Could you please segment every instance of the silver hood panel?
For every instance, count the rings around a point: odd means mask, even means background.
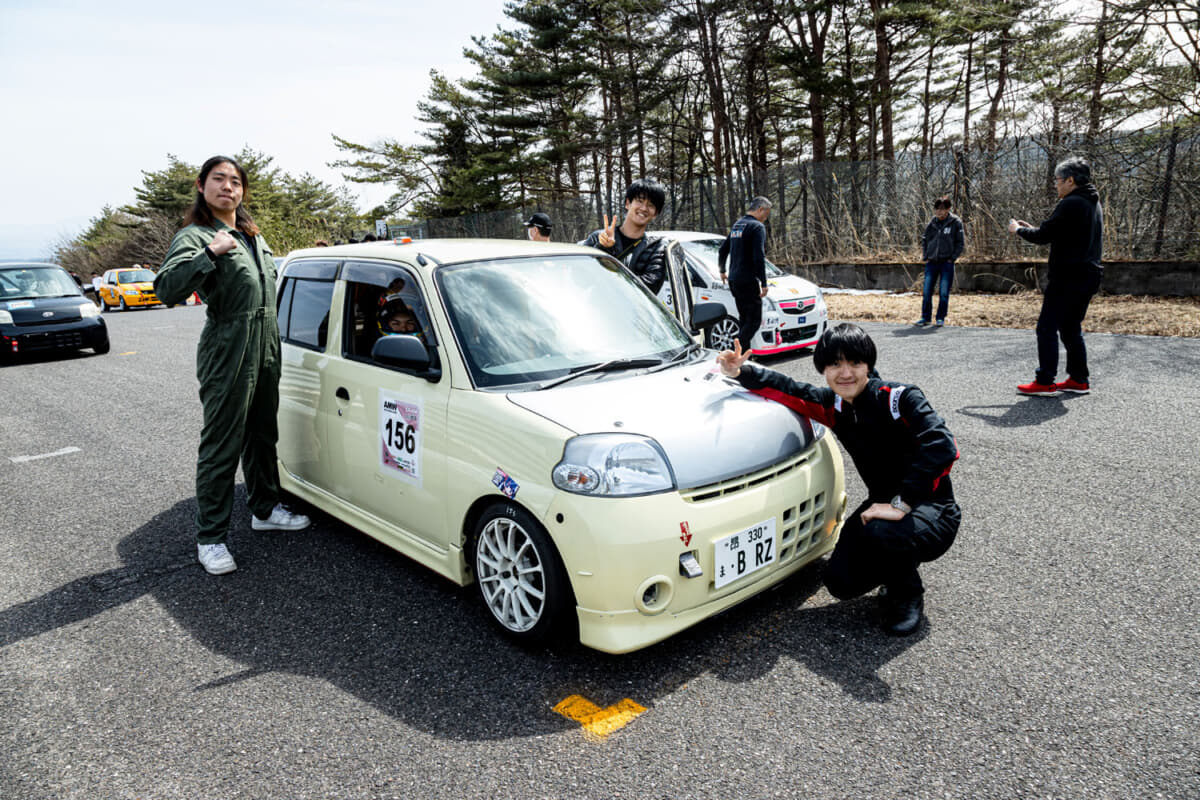
[[[596,380],[587,377],[547,390],[508,394],[510,401],[578,433],[624,433],[645,435],[657,441],[666,453],[680,489],[701,486],[759,470],[800,453],[813,443],[813,430],[809,421],[782,405],[753,395],[718,373],[713,356],[703,361],[654,373],[620,377],[609,375]]]

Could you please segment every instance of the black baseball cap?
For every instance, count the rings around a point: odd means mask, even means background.
[[[550,217],[546,213],[538,212],[533,214],[524,224],[525,227],[535,226],[542,229],[551,229],[553,225]]]

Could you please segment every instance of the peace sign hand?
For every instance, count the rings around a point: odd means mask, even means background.
[[[725,350],[718,354],[716,362],[723,375],[733,378],[737,378],[740,373],[742,366],[750,356],[749,352],[743,353],[740,340],[735,339],[734,346],[734,350]]]
[[[598,240],[598,244],[605,248],[613,247],[615,241],[615,231],[618,221],[618,216],[614,214],[610,222],[609,216],[605,213],[604,218],[604,226],[599,235]]]

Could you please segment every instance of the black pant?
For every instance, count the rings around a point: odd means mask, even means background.
[[[744,352],[749,352],[752,348],[753,339],[761,325],[762,319],[762,300],[760,296],[761,287],[756,280],[748,283],[738,283],[730,282],[730,288],[737,307],[739,318],[739,328],[738,337]]]
[[[1055,382],[1059,359],[1058,338],[1062,341],[1067,353],[1066,370],[1068,377],[1080,382],[1087,383],[1089,375],[1086,351],[1081,326],[1091,299],[1098,290],[1101,282],[1101,275],[1094,275],[1079,281],[1059,282],[1051,281],[1046,288],[1036,330],[1039,364],[1035,377],[1039,383],[1047,384]]]
[[[910,597],[924,591],[917,567],[920,563],[935,560],[945,553],[954,541],[961,519],[960,509],[953,500],[919,504],[899,521],[875,519],[864,525],[860,515],[874,502],[868,500],[855,510],[846,521],[824,574],[826,589],[837,599],[848,599],[861,595],[882,584],[889,588],[889,593],[899,597]]]

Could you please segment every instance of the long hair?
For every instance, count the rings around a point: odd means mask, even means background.
[[[204,163],[198,177],[199,186],[204,185],[210,172],[219,164],[228,163],[236,169],[242,183],[243,193],[242,202],[237,206],[235,214],[236,228],[249,236],[258,236],[259,229],[245,208],[244,202],[249,193],[249,184],[247,174],[243,167],[233,158],[218,155],[210,158]],[[214,216],[203,196],[203,192],[198,189],[192,205],[185,214],[185,225],[195,224],[209,227],[214,227]]]

